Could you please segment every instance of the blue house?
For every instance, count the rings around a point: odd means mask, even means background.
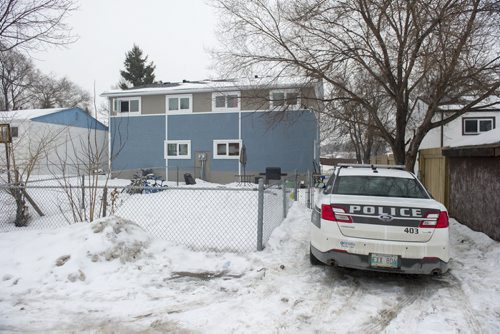
[[[319,83],[291,83],[263,82],[257,80],[244,83],[240,81],[205,81],[157,84],[145,87],[111,91],[101,94],[109,99],[110,110],[109,133],[111,146],[110,165],[114,176],[130,177],[140,168],[152,168],[155,173],[171,180],[182,179],[182,175],[187,172],[198,178],[217,183],[234,182],[239,174],[256,175],[265,171],[266,167],[280,167],[283,173],[304,172],[313,169],[313,162],[319,162],[319,132],[316,113],[319,109],[322,89]],[[245,165],[239,160],[244,146],[247,160]]]

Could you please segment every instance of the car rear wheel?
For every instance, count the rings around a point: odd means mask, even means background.
[[[311,265],[315,265],[316,266],[320,265],[324,265],[324,263],[317,259],[313,254],[310,248],[310,261]]]

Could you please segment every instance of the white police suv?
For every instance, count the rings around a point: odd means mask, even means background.
[[[359,269],[416,274],[440,274],[448,271],[449,249],[448,213],[444,206],[432,198],[416,177],[399,166],[361,165],[339,165],[316,202],[312,217],[311,231],[310,258],[312,264],[326,264]]]

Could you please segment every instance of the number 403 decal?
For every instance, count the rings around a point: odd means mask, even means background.
[[[419,234],[419,232],[418,228],[416,228],[408,227],[404,229],[405,234],[406,233],[413,234]]]

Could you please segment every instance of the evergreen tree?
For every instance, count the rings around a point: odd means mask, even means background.
[[[151,84],[155,82],[155,74],[154,76],[155,65],[151,61],[148,65],[147,62],[148,56],[143,56],[143,52],[138,46],[134,44],[132,49],[126,53],[126,58],[124,62],[125,70],[120,71],[122,77],[122,81],[120,83],[120,88],[123,89],[140,86],[140,85]]]

